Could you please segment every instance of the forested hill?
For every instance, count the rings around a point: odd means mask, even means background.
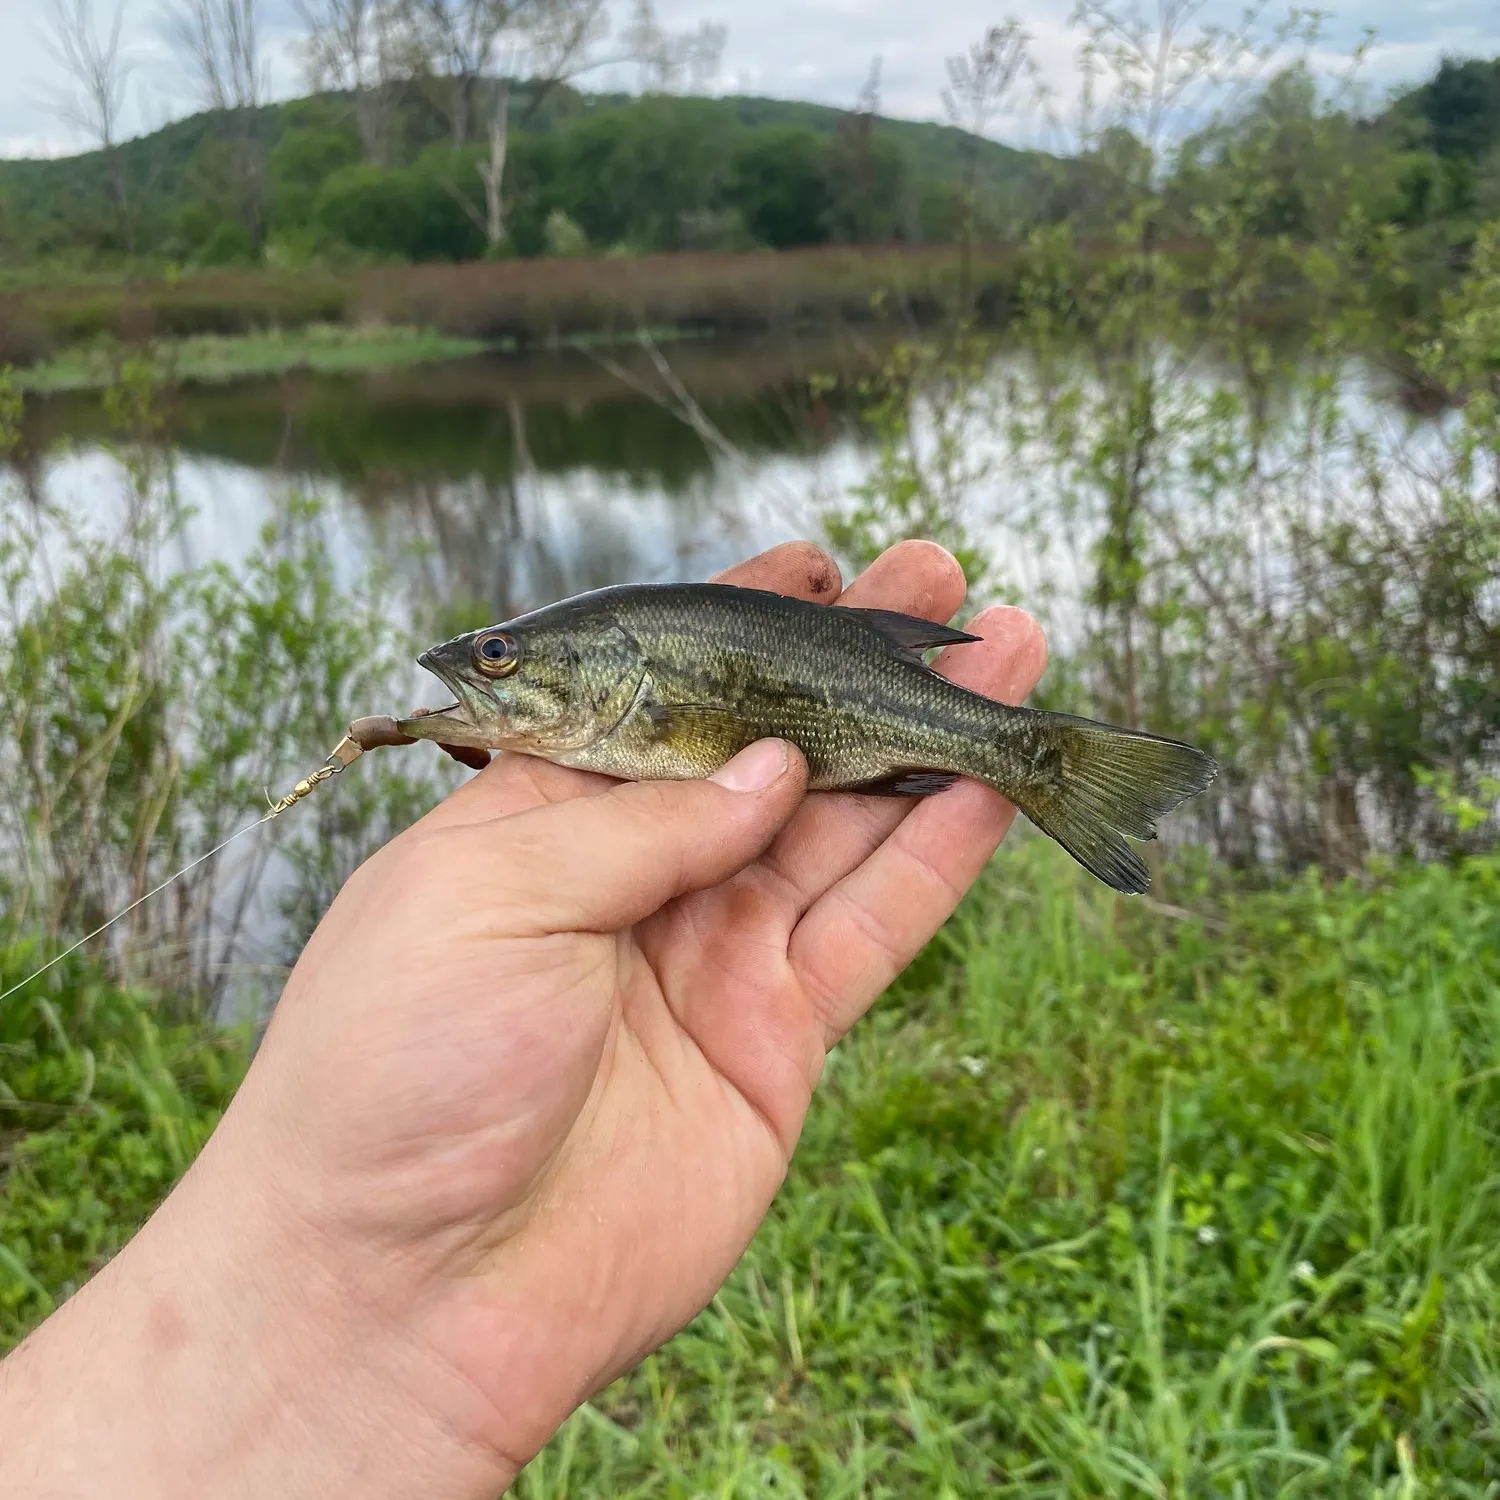
[[[1120,218],[1120,187],[1139,178],[1140,146],[1123,130],[1105,131],[1095,149],[1072,159],[1018,151],[946,126],[758,97],[586,95],[569,88],[510,87],[501,191],[486,192],[493,162],[487,122],[498,117],[501,84],[472,79],[462,141],[455,141],[449,80],[407,83],[387,96],[321,94],[253,111],[201,113],[116,149],[61,160],[0,162],[0,273],[55,275],[58,270],[266,263],[286,267],[526,256],[775,249],[830,243],[953,242],[968,221],[979,238],[1010,239],[1064,217],[1097,234]],[[1393,225],[1443,264],[1471,240],[1476,225],[1500,212],[1500,61],[1446,59],[1431,78],[1368,115],[1335,112],[1318,132],[1360,180],[1369,220]],[[1286,168],[1272,232],[1311,239],[1322,233],[1307,153],[1310,123],[1324,107],[1313,75],[1295,67],[1273,77],[1236,117],[1208,124],[1177,153],[1172,193],[1178,232],[1191,233],[1197,207],[1234,197],[1245,131],[1274,131]]]
[[[972,179],[984,218],[994,227],[1034,206],[1061,164],[938,124],[911,122],[768,98],[586,95],[559,86],[535,101],[524,86],[513,91],[505,181],[506,253],[535,254],[556,248],[560,237],[596,250],[735,249],[842,241],[951,239],[962,186]],[[401,259],[467,259],[487,252],[485,198],[478,167],[490,154],[487,141],[455,146],[449,124],[419,89],[409,89],[392,110],[382,165],[371,164],[348,95],[321,94],[243,114],[204,112],[105,153],[42,161],[0,161],[0,266],[49,257],[129,256],[208,265],[250,260],[260,248],[292,260],[336,248]]]

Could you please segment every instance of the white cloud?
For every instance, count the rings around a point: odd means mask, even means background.
[[[53,155],[86,148],[90,142],[55,109],[68,84],[51,56],[47,40],[48,0],[0,0],[0,155]],[[124,4],[123,49],[131,61],[122,126],[130,134],[152,129],[201,107],[194,80],[169,41],[170,0],[93,0],[101,33],[111,24],[117,2]],[[297,57],[298,21],[290,0],[265,0],[262,29],[268,83],[273,97],[287,97],[301,90],[300,66]]]
[[[946,58],[963,50],[1006,11],[989,0],[950,0],[926,5],[899,0],[657,0],[661,21],[679,27],[714,19],[729,27],[720,87],[847,106],[858,96],[873,56],[881,55],[883,104],[887,112],[913,118],[941,119]],[[1331,0],[1326,44],[1317,56],[1320,65],[1335,72],[1368,24],[1380,35],[1361,73],[1375,95],[1429,73],[1444,52],[1488,55],[1500,51],[1500,10],[1493,0]],[[79,137],[47,110],[47,98],[58,81],[39,34],[46,0],[0,0],[0,155],[41,154],[79,147]],[[127,124],[133,129],[149,128],[198,107],[191,82],[164,39],[164,15],[170,0],[125,0],[130,45],[139,65],[132,79]],[[1042,79],[1063,98],[1076,90],[1076,35],[1065,25],[1070,0],[1011,0],[1011,7],[1030,29]],[[300,89],[295,11],[290,0],[263,0],[269,75],[274,95],[284,97]],[[1036,114],[1015,114],[1000,120],[995,133],[1019,144],[1044,144],[1050,137]],[[1203,16],[1226,23],[1238,20],[1243,0],[1209,0]],[[112,0],[95,0],[102,15],[112,12]]]

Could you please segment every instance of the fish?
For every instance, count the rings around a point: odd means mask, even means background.
[[[944,624],[891,611],[821,604],[723,583],[617,585],[588,592],[436,645],[417,659],[456,696],[452,705],[398,721],[401,733],[455,747],[516,752],[625,780],[702,779],[760,738],[778,737],[797,745],[807,761],[810,790],[918,798],[940,794],[964,776],[995,788],[1096,877],[1123,894],[1146,892],[1150,874],[1133,842],[1155,839],[1157,820],[1212,784],[1218,766],[1208,754],[1180,741],[1075,716],[1003,704],[948,681],[928,664],[926,652],[980,639]]]

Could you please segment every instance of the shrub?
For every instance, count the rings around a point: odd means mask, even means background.
[[[553,209],[546,221],[544,231],[547,254],[555,258],[577,258],[585,256],[590,252],[587,237],[579,225],[560,209]]]
[[[346,167],[327,178],[318,194],[313,215],[320,229],[359,250],[417,261],[475,259],[484,252],[485,236],[460,199],[460,189],[444,167],[427,162],[402,170],[385,170],[368,166]]]

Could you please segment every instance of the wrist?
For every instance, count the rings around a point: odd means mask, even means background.
[[[518,1465],[484,1441],[497,1422],[480,1393],[412,1334],[419,1310],[394,1307],[380,1279],[310,1241],[310,1231],[285,1219],[264,1175],[236,1156],[231,1131],[223,1128],[137,1239],[0,1367],[0,1493],[58,1497],[261,1497],[468,1497],[490,1500],[513,1481]]]

